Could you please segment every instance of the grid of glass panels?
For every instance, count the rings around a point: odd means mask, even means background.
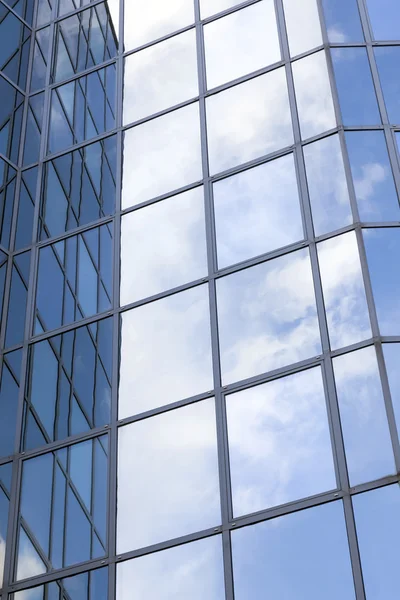
[[[268,595],[290,599],[375,600],[397,596],[395,576],[399,534],[400,402],[399,260],[400,122],[400,10],[396,0],[273,0],[176,0],[172,2],[127,0],[0,0],[0,466],[0,593],[3,600],[128,600],[155,599],[262,600]]]

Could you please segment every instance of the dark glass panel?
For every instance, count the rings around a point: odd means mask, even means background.
[[[10,239],[12,219],[16,181],[16,177],[17,171],[8,164],[7,162],[0,158],[0,244],[7,249],[10,247]]]
[[[388,115],[389,122],[393,124],[400,124],[400,105],[399,101],[400,91],[399,73],[400,51],[400,46],[387,46],[385,47],[374,48],[374,51],[377,64],[386,107]]]
[[[108,576],[108,569],[105,567],[90,572],[86,572],[70,577],[62,579],[40,586],[14,593],[10,598],[14,600],[107,600]]]
[[[110,20],[110,16],[105,3],[103,3],[63,20],[56,25],[56,47],[54,60],[53,81],[61,81],[89,68],[113,58],[117,52],[117,46]]]
[[[27,296],[28,290],[30,267],[30,252],[26,252],[15,257],[13,264],[11,280],[11,287],[9,299],[7,320],[5,345],[8,347],[23,341],[24,335]]]
[[[50,123],[48,150],[52,152],[56,152],[75,144],[92,138],[115,127],[115,105],[116,97],[115,88],[116,68],[114,64],[54,89],[52,93]]]
[[[35,44],[31,78],[30,91],[33,92],[44,87],[46,82],[46,74],[50,36],[50,27],[47,27],[36,32],[35,37]]]
[[[327,29],[329,41],[333,43],[360,42],[364,42],[364,37],[361,25],[359,11],[358,12],[357,0],[322,0],[324,10],[325,22]]]
[[[33,17],[33,13],[35,2],[35,0],[4,0],[11,8],[29,24],[32,24]]]
[[[6,539],[7,535],[8,517],[10,495],[12,468],[12,464],[8,463],[0,466],[0,550],[0,588],[2,587],[3,581],[3,575],[5,552]]]
[[[0,386],[0,456],[6,456],[11,455],[14,451],[14,441],[15,437],[19,390],[22,353],[22,349],[17,351],[4,355],[1,373]]]
[[[17,164],[20,138],[24,96],[19,92],[6,80],[0,76],[0,96],[1,100],[0,107],[0,152],[10,159],[13,163]]]
[[[45,163],[41,196],[41,209],[39,219],[39,239],[45,239],[86,224],[113,213],[115,205],[116,187],[116,135],[82,148]]]
[[[367,54],[365,48],[333,48],[331,50],[336,81],[343,121],[344,125],[356,126],[365,125],[373,125],[381,123],[380,113],[378,107]]]
[[[0,250],[0,318],[2,314],[4,296],[5,288],[5,279],[7,271],[8,261],[8,255],[4,252]]]
[[[27,118],[27,126],[25,136],[23,160],[24,166],[37,162],[39,160],[40,152],[41,135],[43,119],[44,97],[44,92],[30,97]]]
[[[28,376],[26,388],[22,446],[25,450],[73,435],[86,432],[93,428],[109,424],[110,414],[112,366],[111,361],[112,337],[112,319],[106,319],[85,327],[74,330],[38,343],[30,347],[28,362]]]
[[[25,26],[15,15],[2,4],[0,4],[0,70],[10,79],[21,88],[24,89],[26,85],[30,43],[31,37],[29,28]]]
[[[33,228],[34,210],[38,172],[38,168],[36,167],[22,172],[19,200],[15,241],[14,246],[16,250],[28,246],[32,243]]]
[[[35,333],[40,333],[40,329],[47,330],[53,329],[109,309],[111,305],[112,271],[112,233],[111,226],[107,224],[93,229],[41,249],[39,255],[38,279],[36,301],[36,314],[37,322],[35,328]]]
[[[16,570],[16,576],[18,580],[57,568],[63,567],[102,556],[106,553],[106,539],[104,534],[106,518],[106,494],[108,474],[107,461],[108,436],[102,436],[27,460],[23,464],[21,487],[19,525],[19,543]],[[92,487],[93,473],[104,482],[103,486]],[[98,470],[97,465],[99,460],[102,468]]]

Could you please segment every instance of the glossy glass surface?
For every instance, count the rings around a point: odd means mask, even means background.
[[[92,222],[98,219],[112,214],[115,209],[116,185],[116,165],[117,143],[115,135],[55,159],[44,164],[43,176],[41,192],[41,204],[39,218],[39,237],[43,240]]]
[[[12,595],[13,600],[107,600],[108,572],[107,568],[102,568],[90,572],[86,572],[70,577],[62,579],[40,586],[17,592]]]
[[[344,227],[352,222],[352,215],[341,146],[338,134],[334,135],[305,146],[303,150],[306,164],[308,187],[312,211],[314,230],[317,236]]]
[[[27,81],[27,74],[31,36],[30,31],[4,4],[0,4],[0,37],[1,41],[0,48],[0,70],[10,79],[21,88],[25,89]]]
[[[361,221],[371,222],[400,220],[400,208],[384,135],[382,131],[347,131],[345,135],[359,213]]]
[[[308,250],[302,250],[278,258],[223,278],[217,281],[217,295],[222,376],[224,384],[243,379],[309,358],[320,353],[320,340],[310,262]]]
[[[31,93],[45,87],[46,79],[46,73],[50,40],[50,28],[49,26],[39,30],[35,34],[35,42],[30,85],[30,91]]]
[[[38,167],[31,168],[22,172],[17,216],[16,233],[14,243],[15,250],[28,246],[32,243],[35,201],[38,172]]]
[[[218,472],[215,412],[213,398],[134,423],[119,429],[117,537],[117,553],[124,552],[218,525],[221,521]]]
[[[328,72],[325,53],[319,52],[292,63],[292,67],[300,126],[302,138],[305,139],[336,127],[336,121]]]
[[[142,45],[194,23],[194,4],[192,0],[171,0],[167,3],[163,0],[148,0],[144,3],[143,0],[131,0],[125,3],[124,24],[124,50],[126,51]]]
[[[12,463],[8,463],[9,464],[0,465],[0,550],[0,588],[3,583],[3,574],[7,532],[9,505],[11,490]]]
[[[342,430],[344,437],[347,465],[351,485],[353,486],[395,473],[396,469],[393,454],[388,423],[374,346],[370,346],[355,352],[334,358],[333,362],[340,413]]]
[[[358,126],[379,124],[381,120],[377,102],[368,59],[366,48],[332,48],[331,52],[342,117],[344,125]]]
[[[234,587],[236,600],[263,600],[267,597],[289,600],[335,600],[354,600],[355,596],[342,503],[336,502],[320,506],[240,529],[232,533]]]
[[[363,574],[367,600],[381,600],[396,596],[398,588],[396,578],[392,576],[396,571],[398,542],[400,535],[400,521],[399,517],[400,499],[400,491],[399,486],[393,485],[355,496],[353,502]]]
[[[124,73],[124,123],[127,124],[180,103],[198,95],[198,82],[196,44],[196,34],[194,29],[186,32],[126,57]]]
[[[104,225],[45,247],[40,250],[39,254],[38,277],[37,283],[34,332],[39,333],[43,330],[50,330],[109,309],[111,305],[112,279],[112,232],[111,225]]]
[[[377,64],[379,75],[384,97],[386,108],[388,115],[389,122],[395,124],[400,124],[400,108],[399,104],[400,86],[398,79],[398,67],[400,59],[400,46],[385,46],[387,47],[374,48],[374,52]],[[399,28],[399,38],[400,36],[400,26]],[[400,8],[399,13],[400,16]]]
[[[124,147],[122,193],[122,208],[126,208],[200,180],[202,176],[200,141],[200,123],[198,102],[127,130],[124,135]],[[157,177],[153,177],[155,165],[157,165]]]
[[[0,456],[6,456],[10,455],[14,452],[19,390],[22,354],[22,350],[18,350],[4,355],[1,371],[0,388]]]
[[[77,434],[87,432],[92,428],[104,426],[110,422],[112,369],[111,359],[112,341],[112,320],[108,319],[48,339],[31,346],[28,358],[29,375],[26,385],[22,440],[22,448],[26,450]]]
[[[58,9],[57,13],[59,17],[69,12],[83,8],[96,0],[58,0]],[[51,0],[53,2],[55,1]]]
[[[230,467],[234,517],[283,504],[336,488],[336,483],[322,377],[320,367],[289,376],[230,395],[226,397]]]
[[[52,10],[53,2],[56,2],[56,0],[41,0],[38,5],[36,17],[36,26],[39,27],[49,22],[51,18],[52,14]],[[63,0],[60,1],[63,2]]]
[[[121,563],[117,567],[117,585],[116,600],[141,600],[145,597],[160,600],[185,600],[189,599],[194,600],[225,600],[224,588],[222,554],[222,542],[220,536],[214,536],[191,543],[179,546]]]
[[[9,6],[30,25],[32,24],[33,14],[35,2],[34,0],[6,0],[6,4]]]
[[[23,341],[24,336],[26,308],[30,269],[30,252],[26,252],[15,256],[13,263],[11,278],[11,287],[9,299],[6,330],[5,347],[10,347]]]
[[[44,92],[43,92],[30,97],[28,107],[27,123],[25,137],[23,157],[23,165],[25,166],[33,164],[39,160],[40,154],[41,135],[43,123],[44,96]]]
[[[157,407],[171,403],[213,389],[211,360],[210,323],[208,293],[208,287],[203,285],[168,297],[132,310],[122,314],[119,396],[119,419]]]
[[[397,0],[366,0],[370,20],[374,37],[377,40],[400,40],[400,6]]]
[[[370,323],[356,238],[354,231],[322,242],[317,245],[319,262],[331,348],[335,349],[349,345],[371,337]]]
[[[219,269],[224,267],[296,242],[304,238],[293,154],[278,159],[217,182],[213,186],[214,206],[218,261]]]
[[[205,18],[217,13],[235,6],[241,3],[241,0],[200,0],[200,6],[201,18]]]
[[[322,0],[326,27],[327,28],[328,38],[331,43],[364,42],[364,37],[361,25],[359,12],[357,4],[357,0]]]
[[[184,193],[167,199],[123,216],[121,223],[121,271],[120,304],[124,305],[195,280],[207,275],[207,257],[204,212],[204,192],[202,186]]]
[[[18,158],[19,143],[21,134],[21,130],[23,106],[24,96],[13,87],[7,80],[0,76],[0,99],[1,97],[0,112],[1,133],[0,138],[0,152],[8,158],[15,164],[17,164]]]
[[[251,160],[292,144],[293,136],[285,71],[281,68],[209,97],[206,100],[207,123],[210,170],[212,174]]]
[[[16,187],[17,171],[7,163],[7,162],[0,158],[0,243],[4,249],[9,249],[14,201]]]
[[[318,8],[317,0],[302,0],[301,3],[296,0],[283,0],[284,11],[290,51],[291,56],[295,56],[323,44]]]
[[[400,276],[397,265],[400,254],[400,230],[396,228],[369,229],[363,231],[364,240],[378,320],[381,335],[398,335],[400,331],[400,308],[397,299],[400,292]]]
[[[17,580],[23,579],[46,572],[52,568],[57,569],[102,556],[106,553],[106,521],[108,465],[108,436],[102,436],[27,460],[23,463],[20,502],[19,543],[16,573]],[[41,556],[47,560],[45,565]]]
[[[390,389],[392,405],[394,410],[398,431],[400,431],[400,371],[398,367],[400,363],[400,343],[395,343],[393,344],[383,344],[383,350],[387,375]]]
[[[116,66],[114,64],[56,88],[52,90],[48,148],[49,153],[57,152],[75,144],[92,138],[115,127],[116,77]]]
[[[253,5],[205,25],[204,30],[204,36],[207,82],[209,89],[267,66],[279,61],[281,57],[274,5],[273,0],[263,0]]]

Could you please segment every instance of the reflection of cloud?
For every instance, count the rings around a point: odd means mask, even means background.
[[[20,528],[18,553],[17,568],[17,580],[20,580],[32,577],[46,572],[46,566],[40,558],[33,545],[24,530]]]
[[[119,553],[149,545],[220,524],[220,509],[214,400],[210,399],[122,427],[119,431],[118,501],[117,544]]]
[[[361,176],[357,178],[354,178],[354,184],[358,200],[360,200],[368,204],[368,200],[375,194],[375,188],[376,184],[382,183],[388,176],[385,166],[379,163],[369,163],[361,165]]]
[[[336,26],[333,26],[328,28],[328,37],[330,42],[333,43],[344,43],[347,41],[347,37],[345,33],[344,32],[340,30],[340,28]]]
[[[291,55],[294,56],[323,44],[317,1],[315,0],[283,0],[285,15],[286,26],[287,30]]]
[[[234,511],[237,516],[292,501],[332,489],[336,486],[324,392],[320,368],[309,370],[240,392],[227,397],[228,430],[232,479]]]
[[[200,0],[201,18],[205,18],[212,15],[216,14],[234,6],[242,2],[242,0]]]

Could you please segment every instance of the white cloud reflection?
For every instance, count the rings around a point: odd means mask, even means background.
[[[291,56],[300,54],[320,45],[323,43],[317,1],[315,0],[283,0],[285,14],[285,18]]]

